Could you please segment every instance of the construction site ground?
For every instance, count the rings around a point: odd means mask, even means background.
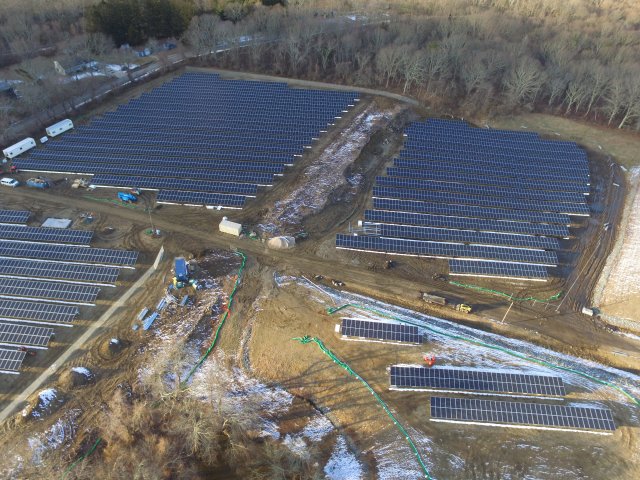
[[[474,361],[474,351],[453,351],[452,345],[426,343],[422,348],[340,340],[333,329],[340,318],[326,315],[326,304],[294,280],[279,286],[277,276],[306,277],[322,276],[321,285],[329,286],[332,278],[342,281],[346,291],[454,321],[458,323],[638,374],[640,339],[616,330],[598,319],[579,314],[580,307],[590,305],[592,292],[617,235],[617,229],[603,230],[604,223],[617,224],[622,214],[627,183],[622,169],[611,167],[607,152],[581,137],[571,137],[588,148],[592,173],[594,214],[571,231],[577,237],[564,243],[560,276],[541,284],[460,277],[456,280],[512,294],[546,299],[561,291],[566,294],[551,302],[517,302],[433,279],[434,274],[447,274],[446,261],[343,251],[335,249],[335,236],[362,218],[362,211],[369,206],[374,177],[384,171],[402,144],[402,125],[418,117],[408,105],[393,99],[368,95],[326,135],[275,186],[249,201],[242,211],[221,211],[155,204],[154,192],[144,192],[136,206],[116,205],[114,189],[75,190],[61,176],[50,176],[61,181],[47,192],[19,187],[3,194],[4,208],[29,209],[36,223],[50,216],[78,219],[82,213],[93,212],[94,222],[80,227],[97,231],[92,246],[134,249],[142,253],[135,271],[123,270],[117,288],[103,288],[96,308],[82,307],[79,322],[71,329],[58,328],[50,349],[26,360],[20,376],[0,376],[0,411],[16,399],[43,372],[148,269],[162,244],[166,253],[158,271],[80,348],[42,386],[55,386],[65,401],[58,411],[50,411],[37,421],[26,420],[17,412],[5,412],[2,445],[7,448],[17,438],[24,439],[54,423],[65,411],[82,410],[75,421],[86,431],[99,428],[95,408],[109,399],[118,383],[136,381],[148,357],[140,353],[148,342],[163,343],[153,332],[132,331],[132,323],[142,307],[155,305],[169,283],[173,256],[201,259],[208,252],[243,251],[249,259],[232,314],[222,332],[219,348],[210,360],[295,395],[290,407],[275,415],[282,437],[299,431],[314,415],[325,414],[335,429],[326,456],[342,441],[359,462],[363,478],[397,478],[384,458],[395,458],[400,468],[412,469],[417,465],[391,422],[368,392],[312,345],[301,346],[290,338],[305,335],[319,336],[377,390],[412,432],[417,432],[423,453],[439,478],[556,478],[564,471],[567,478],[633,478],[640,467],[638,455],[638,416],[618,396],[579,384],[569,387],[570,398],[601,401],[613,410],[619,428],[613,437],[432,423],[428,417],[428,393],[389,392],[387,366],[393,363],[420,363],[423,350],[433,350],[459,364],[482,366],[482,360]],[[277,232],[288,233],[304,229],[310,235],[292,250],[269,250],[262,241],[220,234],[217,227],[223,214],[264,235],[266,218]],[[317,191],[312,188],[317,179],[326,179],[326,171],[314,167],[327,149],[344,158],[333,165],[337,188]],[[427,306],[419,297],[425,291],[473,306],[474,313],[466,315],[445,307]],[[70,388],[64,377],[72,366],[88,367],[95,375],[95,382],[80,389]],[[207,268],[212,276],[222,278],[221,287],[228,295],[237,261],[211,262]],[[203,329],[199,353],[210,338],[210,329]],[[159,239],[145,233],[152,225],[163,233]],[[298,217],[279,214],[307,206]],[[118,350],[108,347],[112,337],[122,341]],[[385,261],[394,258],[396,267],[384,270]],[[67,448],[76,449],[81,439],[72,438]],[[121,98],[100,109],[104,111],[125,100]],[[21,181],[32,175],[22,172]],[[494,366],[504,359],[493,359]]]

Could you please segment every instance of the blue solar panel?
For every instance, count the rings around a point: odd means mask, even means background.
[[[70,263],[57,263],[24,259],[0,258],[0,275],[5,275],[13,277],[26,277],[33,278],[54,279],[75,282],[82,282],[102,284],[112,284],[116,282],[119,274],[119,269],[114,267],[108,267]]]
[[[158,194],[157,199],[157,203],[166,204],[188,205],[195,206],[204,206],[234,208],[243,208],[246,197],[235,195],[225,195],[212,193],[202,192],[174,191],[166,190],[161,190]]]
[[[13,223],[22,224],[26,223],[30,215],[30,211],[6,210],[0,210],[0,223]]]
[[[464,260],[449,260],[449,270],[451,275],[482,277],[486,277],[509,278],[546,280],[548,276],[547,270],[544,266],[486,261]]]
[[[366,210],[364,216],[366,221],[405,225],[429,226],[443,228],[498,232],[517,233],[527,235],[540,235],[560,237],[569,237],[569,229],[565,226],[540,223],[531,223],[511,221],[502,221],[450,216],[435,215],[406,212],[400,212],[380,210]]]
[[[368,236],[360,236],[338,234],[336,238],[336,248],[416,256],[441,258],[454,257],[481,259],[493,259],[508,262],[514,262],[540,264],[554,267],[558,262],[555,252],[514,248],[454,244]]]
[[[173,189],[228,194],[242,195],[247,196],[255,196],[257,192],[257,185],[241,183],[229,183],[167,178],[133,177],[124,177],[112,175],[95,175],[91,181],[92,185],[100,186],[119,187],[137,188],[158,190],[159,189]]]
[[[5,240],[0,240],[0,257],[19,258],[25,258],[71,262],[88,263],[94,264],[131,266],[135,265],[138,253],[133,251],[107,249],[99,248],[91,248],[73,245],[54,245],[38,243],[21,243]]]
[[[31,227],[19,225],[0,225],[0,239],[8,239],[45,242],[54,243],[62,243],[81,244],[88,245],[92,239],[93,233],[92,231],[58,229],[54,228]]]

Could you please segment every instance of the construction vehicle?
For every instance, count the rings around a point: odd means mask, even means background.
[[[396,264],[394,260],[386,260],[384,268],[387,269],[395,268]]]
[[[2,172],[3,175],[11,175],[19,173],[19,171],[15,165],[10,165],[10,167],[7,163],[3,163]]]
[[[448,302],[446,298],[422,292],[421,297],[425,302],[442,306],[448,306],[460,312],[468,314],[472,312],[472,307],[468,305],[463,303],[457,304],[452,304]]]
[[[190,277],[187,263],[184,257],[176,257],[174,260],[174,273],[173,284],[174,288],[178,289],[183,288],[189,285],[193,286],[196,289],[198,289],[198,285],[196,279],[190,279]]]
[[[22,346],[18,349],[23,352],[30,356],[35,356],[36,354],[37,353],[33,350],[31,350],[24,346]]]
[[[335,286],[341,287],[345,285],[344,282],[343,282],[339,280],[334,280],[336,279],[332,280],[332,284]]]
[[[118,192],[117,197],[118,195],[118,199],[125,203],[134,203],[138,200],[137,196],[131,193],[127,192]]]
[[[90,184],[89,180],[82,178],[76,178],[73,182],[71,186],[71,188],[75,189],[82,188],[88,188],[89,184]]]
[[[37,177],[35,178],[31,178],[26,181],[26,185],[30,187],[44,189],[49,188],[51,185],[49,180],[41,177]]]

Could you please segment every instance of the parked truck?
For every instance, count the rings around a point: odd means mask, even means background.
[[[37,177],[35,178],[31,178],[26,181],[26,185],[30,187],[44,189],[49,188],[51,185],[49,180],[41,177]]]
[[[468,305],[463,303],[459,304],[453,304],[447,301],[447,299],[443,297],[430,294],[424,292],[421,293],[421,297],[425,302],[437,305],[444,306],[448,306],[460,312],[465,313],[472,313],[472,307]]]

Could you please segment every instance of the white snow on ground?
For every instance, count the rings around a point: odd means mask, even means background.
[[[363,469],[361,464],[353,453],[348,450],[346,442],[341,434],[338,438],[332,454],[324,468],[324,472],[328,480],[358,480],[363,478]],[[405,477],[396,477],[397,480]]]
[[[629,182],[631,186],[631,192],[635,191],[635,197],[631,206],[629,219],[623,234],[623,242],[620,253],[608,275],[607,282],[601,303],[604,305],[617,303],[626,299],[631,295],[640,293],[640,252],[640,191],[639,187],[640,181],[640,167],[633,167],[629,173]]]
[[[299,225],[305,216],[318,212],[325,206],[332,192],[347,182],[344,176],[345,169],[355,161],[370,137],[376,125],[383,118],[387,120],[391,118],[390,113],[371,112],[371,107],[357,116],[342,134],[340,140],[333,143],[325,150],[321,154],[317,161],[306,168],[302,175],[302,181],[298,187],[282,200],[276,202],[273,209],[269,212],[259,227],[264,231],[274,234],[283,234],[283,227],[291,225]],[[361,183],[361,178],[355,175],[349,178],[349,184],[354,187]]]
[[[307,443],[305,441],[301,436],[287,434],[283,440],[283,444],[287,446],[293,453],[301,458],[308,458],[309,455]]]
[[[28,444],[33,454],[31,461],[37,465],[41,463],[43,456],[48,450],[57,449],[74,436],[77,429],[77,420],[81,413],[77,408],[64,413],[66,414],[44,432],[28,438]]]
[[[74,367],[70,370],[73,372],[78,373],[85,376],[86,377],[91,377],[92,375],[91,371],[88,369],[84,367]]]
[[[52,388],[48,388],[40,392],[38,396],[40,401],[40,405],[44,408],[50,405],[50,403],[56,399],[57,393],[56,389]]]
[[[277,423],[266,419],[263,423],[263,427],[259,434],[259,436],[263,438],[268,437],[272,438],[272,439],[276,440],[280,439],[279,427]]]
[[[334,429],[334,427],[330,421],[323,415],[318,414],[311,419],[304,428],[301,434],[306,437],[313,442],[317,442],[321,441],[324,437],[330,434]]]

